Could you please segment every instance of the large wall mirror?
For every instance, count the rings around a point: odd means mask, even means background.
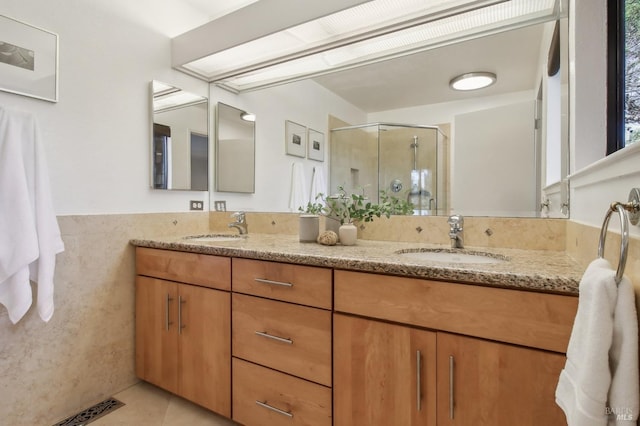
[[[257,211],[293,211],[289,205],[292,162],[303,163],[307,188],[311,188],[311,179],[319,170],[324,171],[327,183],[336,165],[331,160],[333,129],[379,123],[437,126],[445,136],[437,139],[442,145],[432,151],[441,154],[436,164],[443,169],[433,173],[439,200],[429,200],[428,214],[444,215],[453,213],[474,216],[532,217],[568,218],[569,123],[568,34],[568,17],[514,28],[506,28],[491,34],[473,37],[431,50],[315,77],[232,95],[212,84],[211,95],[242,106],[256,113],[264,124],[255,130],[260,147],[256,165],[256,190],[250,199],[212,193],[212,200],[225,198],[228,206]],[[347,176],[353,176],[352,169],[359,170],[357,185],[389,190],[390,184],[401,178],[404,189],[411,188],[411,171],[430,167],[414,164],[414,136],[418,136],[418,155],[428,152],[422,136],[409,132],[383,156],[388,160],[396,157],[403,173],[393,177],[387,168],[388,182],[379,184],[374,178],[369,182],[363,179],[370,174],[361,165],[353,166],[343,157]],[[285,124],[288,119],[325,134],[329,153],[324,163],[286,155],[284,147]],[[464,92],[451,90],[449,83],[454,76],[475,71],[489,71],[497,75],[496,83],[484,89]],[[376,129],[376,134],[391,134],[388,128]],[[326,192],[331,193],[336,190],[332,181]],[[222,152],[217,161],[224,161]]]
[[[208,119],[208,98],[184,91],[177,87],[155,80],[151,84],[152,120],[151,163],[151,187],[155,189],[205,191],[209,190],[209,142]]]
[[[218,102],[216,110],[216,153],[215,182],[216,192],[255,193],[255,114]]]
[[[315,78],[318,83],[368,112],[368,125],[342,126],[330,131],[330,179],[332,187],[341,186],[352,189],[360,185],[368,197],[375,200],[379,190],[386,190],[401,198],[420,201],[414,213],[447,215],[454,212],[476,216],[568,217],[568,188],[566,178],[568,171],[568,19],[564,18],[472,39],[421,53]],[[453,91],[449,82],[457,76],[486,70],[495,76],[496,82],[483,90]],[[424,125],[437,127],[438,133],[422,129]]]

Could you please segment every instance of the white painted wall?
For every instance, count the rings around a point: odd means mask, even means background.
[[[524,102],[457,115],[453,124],[456,130],[453,179],[452,210],[463,215],[490,216],[501,216],[517,212],[519,216],[533,216],[536,211],[536,181],[531,177],[535,175],[535,155],[533,118],[535,105],[533,99]]]
[[[304,170],[305,186],[309,192],[314,167],[324,173],[325,181],[328,185],[329,132],[327,127],[329,114],[347,122],[358,124],[366,122],[366,114],[316,83],[309,80],[282,85],[267,89],[236,95],[212,85],[210,97],[211,103],[221,102],[256,114],[256,188],[254,194],[244,194],[217,192],[211,192],[211,206],[214,200],[226,200],[227,210],[264,211],[289,211],[289,200],[291,185],[292,166],[294,162],[301,162]],[[320,162],[285,154],[285,120],[289,120],[325,134],[325,162]]]
[[[369,122],[381,122],[385,121],[389,122],[428,125],[433,125],[443,123],[453,123],[454,117],[459,114],[463,114],[480,110],[507,105],[524,101],[535,99],[535,95],[533,91],[522,91],[501,95],[481,97],[460,101],[423,105],[419,106],[378,112],[368,114],[368,118]]]
[[[169,37],[137,22],[121,18],[122,9],[128,9],[127,0],[113,0],[106,9],[104,1],[56,0],[0,0],[0,13],[59,34],[59,103],[51,103],[0,91],[0,104],[5,107],[30,111],[37,117],[43,132],[50,172],[55,209],[58,215],[187,211],[189,199],[209,200],[206,192],[177,191],[169,192],[150,189],[149,149],[151,134],[150,121],[149,82],[155,78],[204,96],[209,92],[207,84],[170,68],[170,50]],[[154,2],[144,0],[150,7]]]
[[[607,2],[599,0],[570,0],[570,37],[569,41],[570,63],[570,139],[571,171],[577,171],[603,158],[606,153],[606,106],[607,30]]]

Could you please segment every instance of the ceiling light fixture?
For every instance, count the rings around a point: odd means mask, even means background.
[[[496,74],[489,72],[472,72],[460,75],[452,79],[449,84],[452,89],[460,91],[470,91],[488,87],[494,84],[497,80]]]
[[[255,122],[256,120],[256,115],[252,113],[244,112],[240,114],[242,120],[250,122]]]

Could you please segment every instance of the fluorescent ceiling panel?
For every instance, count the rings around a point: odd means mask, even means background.
[[[557,0],[517,0],[490,2],[489,6],[476,8],[488,2],[451,0],[377,0],[304,24],[289,29],[184,65],[185,70],[235,91],[250,90],[338,70],[440,46],[475,35],[490,33],[504,27],[514,27],[558,17],[562,12]],[[398,26],[409,28],[390,31]],[[457,13],[463,7],[467,12]],[[415,24],[416,20],[427,23]]]
[[[180,107],[199,104],[207,101],[207,98],[187,92],[173,86],[154,80],[153,83],[153,109],[156,113]]]

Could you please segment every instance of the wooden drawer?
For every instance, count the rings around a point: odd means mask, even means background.
[[[335,311],[360,315],[516,344],[565,353],[577,308],[578,297],[433,281],[346,271],[335,271],[334,275]]]
[[[231,290],[231,258],[225,257],[158,249],[136,247],[136,274],[198,285],[206,287],[224,290]]]
[[[269,426],[273,425],[312,426],[332,426],[331,389],[263,367],[241,360],[234,358],[232,362],[233,378],[233,420],[247,426]]]
[[[232,355],[331,387],[331,312],[323,310],[233,293],[232,298]]]
[[[326,309],[332,309],[332,270],[325,268],[288,264],[273,262],[234,258],[232,267],[233,273],[233,291],[244,293]]]

